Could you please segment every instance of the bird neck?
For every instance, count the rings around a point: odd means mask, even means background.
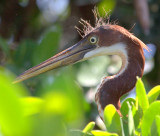
[[[142,77],[143,73],[144,65],[144,59],[143,50],[141,47],[141,46],[136,45],[133,43],[131,44],[130,42],[130,45],[125,44],[115,45],[119,48],[118,52],[117,49],[115,53],[115,51],[110,52],[110,55],[113,54],[119,55],[121,57],[122,61],[122,65],[120,71],[116,74],[112,76],[106,77],[103,80],[96,94],[96,100],[98,107],[99,112],[101,116],[102,118],[103,116],[103,110],[107,104],[113,104],[116,108],[119,113],[120,111],[120,98],[122,95],[127,93],[133,89],[136,83],[136,76]]]

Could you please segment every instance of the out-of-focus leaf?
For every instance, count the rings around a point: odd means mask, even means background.
[[[94,135],[92,136],[118,136],[118,134],[114,133],[110,133],[105,131],[95,130],[94,130],[90,132]]]
[[[156,119],[154,119],[150,129],[151,136],[160,136],[158,135],[157,126],[155,120]]]
[[[93,135],[89,133],[85,133],[79,130],[73,130],[72,132],[71,130],[67,136],[93,136]]]
[[[64,119],[65,119],[67,114],[70,110],[71,100],[63,93],[55,90],[55,92],[47,92],[47,94],[43,95],[44,99],[39,101],[38,104],[38,110],[42,111],[40,112],[34,116],[34,121],[35,119],[34,125],[33,136],[66,136],[66,129],[64,125]]]
[[[149,106],[148,98],[147,97],[143,82],[142,81],[138,76],[137,78],[136,89],[137,99],[135,100],[138,100],[138,104],[139,104],[143,111],[143,113],[146,111]]]
[[[49,29],[44,35],[40,44],[41,45],[38,45],[34,52],[33,59],[33,64],[36,65],[49,58],[53,56],[57,51],[60,40],[61,32],[61,27],[57,25],[56,27],[52,28]]]
[[[83,101],[84,101],[82,96],[82,92],[79,86],[76,84],[75,79],[73,75],[73,70],[69,68],[63,68],[65,69],[59,69],[59,71],[61,71],[56,73],[58,74],[53,77],[54,76],[51,76],[44,78],[43,79],[41,90],[41,92],[45,92],[43,93],[50,92],[59,93],[63,95],[62,97],[64,97],[66,101],[62,101],[64,102],[63,105],[59,105],[59,106],[63,106],[64,109],[65,107],[69,108],[65,114],[65,119],[69,121],[77,119],[81,121],[83,116]]]
[[[63,115],[67,114],[69,112],[70,108],[72,102],[71,101],[65,94],[61,92],[55,91],[56,92],[48,93],[45,95],[45,109],[44,109],[47,114],[50,114]]]
[[[21,68],[25,68],[25,69],[29,68],[33,66],[32,61],[31,61],[33,56],[32,56],[37,45],[37,43],[31,40],[25,40],[21,42],[16,50],[13,55],[13,60],[16,65],[17,66]]]
[[[121,126],[120,117],[116,110],[114,106],[110,104],[111,105],[107,105],[105,108],[104,113],[104,120],[106,127],[109,132],[114,132],[119,134],[120,136],[122,133]]]
[[[98,9],[101,16],[105,16],[107,14],[104,12],[108,12],[108,14],[112,14],[110,13],[113,12],[114,9],[116,4],[116,0],[104,0],[100,1],[100,3],[98,5]]]
[[[157,129],[159,136],[160,134],[160,116],[158,114],[155,118]]]
[[[13,80],[12,75],[8,72],[5,71],[4,69],[0,68],[0,123],[1,129],[4,135],[11,136],[15,136],[24,135],[22,136],[29,135],[29,123],[27,118],[24,118],[23,114],[23,110],[21,104],[19,100],[19,96],[22,95],[18,93],[22,91],[17,90],[19,89],[23,89],[24,88],[20,88],[19,85],[14,85],[10,82]],[[7,73],[9,74],[7,76],[6,72]]]
[[[84,133],[87,133],[92,131],[95,125],[95,122],[91,122],[87,124],[87,125],[83,130]]]
[[[64,125],[64,123],[61,116],[54,114],[46,114],[42,112],[43,113],[38,114],[35,116],[34,117],[35,122],[34,123],[34,129],[32,135],[33,136],[66,136],[66,129]]]
[[[24,115],[27,116],[32,115],[38,113],[42,110],[44,102],[45,101],[39,98],[33,97],[24,97],[26,98],[21,98],[20,101],[24,110]]]
[[[148,99],[150,104],[156,100],[160,93],[160,85],[156,86],[150,90],[147,96],[148,96]]]
[[[128,101],[128,124],[129,136],[134,136],[134,132],[135,130],[133,117],[132,112],[131,106]]]
[[[15,76],[12,74],[14,73],[12,73],[8,70],[2,67],[0,67],[0,73],[4,78],[5,76],[8,83],[9,83],[8,86],[10,86],[12,89],[13,90],[17,93],[17,95],[21,97],[24,96],[28,96],[29,95],[27,91],[27,90],[24,85],[20,83],[18,84],[13,84],[11,83],[15,80]]]
[[[157,115],[160,115],[160,101],[155,101],[157,102],[153,102],[145,112],[144,115],[142,119],[142,123],[141,128],[142,134],[143,136],[147,136],[150,135],[151,131],[150,133],[151,130],[150,129],[154,120]]]
[[[0,48],[2,48],[2,50],[6,53],[4,54],[9,55],[9,47],[6,41],[0,37]]]

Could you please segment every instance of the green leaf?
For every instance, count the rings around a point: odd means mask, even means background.
[[[128,98],[124,100],[121,106],[121,110],[120,108],[121,112],[122,116],[123,114],[122,119],[124,129],[123,130],[125,134],[125,135],[129,135],[128,126],[128,110],[129,112],[128,102],[130,104],[133,117],[135,114],[136,116],[136,109],[135,105],[136,103],[135,99],[131,98]]]
[[[105,131],[95,130],[91,131],[91,133],[95,136],[118,136],[118,134],[114,133],[110,133]]]
[[[140,107],[137,111],[136,109],[136,112],[134,116],[134,125],[136,130],[140,128],[140,126],[141,120],[143,115],[142,110]]]
[[[111,104],[110,104],[106,106],[104,110],[104,122],[108,131],[110,132],[114,132],[119,134],[120,135],[122,134],[121,127],[120,117],[116,110],[116,108]]]
[[[59,91],[54,91],[56,92],[51,92],[46,94],[44,100],[45,98],[44,112],[46,112],[48,114],[54,114],[61,115],[65,115],[69,112],[71,104],[72,103],[70,99],[63,93]]]
[[[38,45],[35,51],[34,50],[33,60],[33,64],[36,65],[49,58],[56,54],[60,40],[61,32],[61,27],[57,25],[58,26],[49,29],[45,34],[39,46]]]
[[[132,112],[131,106],[130,105],[128,101],[128,124],[129,136],[134,136],[134,132],[135,130],[133,117]]]
[[[142,109],[144,114],[145,110],[146,111],[149,106],[148,98],[147,97],[143,82],[142,81],[139,77],[137,77],[136,90],[137,97],[138,103]]]
[[[89,133],[85,133],[79,130],[72,130],[72,132],[71,130],[67,136],[93,136],[93,135]]]
[[[125,133],[123,125],[123,119],[121,117],[120,120],[121,124],[122,136],[125,136]]]
[[[17,136],[21,135],[25,136],[25,134],[28,135],[30,127],[28,123],[29,123],[27,118],[25,118],[24,119],[22,106],[19,100],[19,96],[21,96],[22,95],[18,93],[22,91],[18,89],[24,89],[18,86],[20,85],[13,85],[12,83],[13,79],[11,74],[10,72],[6,72],[4,69],[0,68],[0,121],[1,131],[4,135],[11,136]]]
[[[129,107],[128,106],[128,102],[132,108],[131,107],[132,113],[132,115],[134,115],[136,111],[136,107],[135,106],[136,102],[135,99],[131,98],[128,98],[124,100],[121,106],[121,110],[120,108],[121,113],[123,116],[123,118],[127,119]]]
[[[87,124],[87,125],[83,130],[84,133],[91,132],[91,129],[92,131],[95,125],[95,122],[91,122]]]
[[[82,92],[79,86],[76,84],[75,79],[73,75],[73,69],[70,68],[72,67],[67,67],[69,68],[64,68],[58,71],[57,73],[58,74],[54,76],[50,74],[48,77],[43,77],[41,91],[42,92],[44,93],[53,92],[57,94],[62,94],[62,96],[60,99],[63,97],[65,98],[66,102],[62,103],[63,104],[59,106],[66,108],[65,107],[69,108],[65,114],[66,120],[71,120],[69,121],[77,119],[80,121],[84,114],[83,110],[83,101],[84,101],[82,96]],[[42,94],[40,95],[45,95],[43,94]],[[51,97],[50,99],[52,99]],[[55,100],[57,100],[56,98]],[[53,99],[52,101],[54,101]],[[61,104],[60,102],[59,104]]]
[[[22,105],[25,117],[26,116],[32,115],[38,113],[42,110],[44,102],[45,101],[39,98],[33,97],[24,97],[26,98],[21,98],[20,101]]]
[[[150,129],[150,132],[151,136],[158,136],[157,126],[155,120],[156,119],[154,119]]]
[[[35,126],[31,128],[33,128],[33,132],[31,136],[66,136],[66,128],[64,124],[64,122],[61,116],[57,115],[50,113],[52,114],[47,114],[43,112],[40,113],[35,116],[32,116],[34,120],[33,125]],[[29,134],[28,136],[30,136]]]
[[[100,15],[104,17],[106,15],[106,11],[109,15],[110,14],[112,13],[114,9],[116,4],[116,0],[103,0],[99,2],[98,7],[98,8]]]
[[[155,118],[157,129],[159,136],[160,134],[160,116],[158,114]]]
[[[152,131],[150,129],[154,120],[157,115],[160,115],[160,101],[155,101],[157,102],[153,102],[145,112],[143,118],[142,119],[142,123],[141,128],[142,134],[143,136],[147,136],[150,135],[150,131]]]
[[[160,93],[160,85],[156,86],[150,90],[147,96],[148,96],[148,99],[150,104],[156,100]]]

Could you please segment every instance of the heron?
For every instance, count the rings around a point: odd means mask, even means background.
[[[145,61],[144,53],[143,49],[148,50],[147,46],[139,39],[123,27],[116,24],[112,24],[105,21],[103,17],[99,17],[96,11],[94,11],[95,19],[95,25],[94,27],[88,22],[82,19],[81,19],[80,23],[84,26],[83,30],[77,28],[78,32],[82,35],[82,39],[74,45],[59,53],[50,58],[36,66],[26,71],[17,77],[14,83],[20,82],[32,77],[36,76],[47,71],[57,68],[65,66],[89,59],[97,56],[108,55],[117,55],[121,58],[122,62],[121,68],[115,75],[104,77],[99,86],[95,95],[95,101],[97,105],[99,114],[103,120],[103,112],[105,107],[110,104],[114,105],[118,113],[121,114],[120,111],[121,104],[120,103],[120,97],[125,94],[131,91],[135,87],[136,81],[136,77],[142,77],[144,69]],[[83,35],[82,34],[83,31]]]

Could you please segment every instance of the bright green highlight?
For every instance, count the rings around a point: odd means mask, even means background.
[[[148,98],[147,97],[143,82],[142,81],[139,77],[137,77],[136,90],[137,97],[136,95],[139,104],[143,111],[144,113],[146,110],[149,106]]]

